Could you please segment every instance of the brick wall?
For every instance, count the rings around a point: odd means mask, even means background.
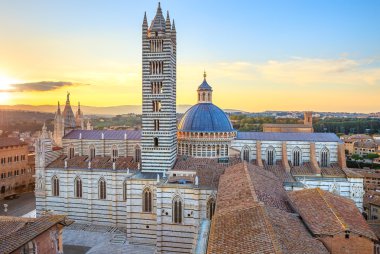
[[[347,239],[344,233],[333,236],[334,237],[327,236],[319,238],[324,244],[329,251],[333,254],[374,254],[374,242],[366,237],[361,237],[355,234],[351,233]]]

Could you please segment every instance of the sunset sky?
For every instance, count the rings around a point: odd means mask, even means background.
[[[380,1],[327,0],[323,1],[280,0],[274,1],[167,0],[161,2],[164,13],[169,10],[171,19],[175,19],[177,34],[177,104],[196,104],[196,88],[202,81],[203,70],[207,70],[207,79],[214,90],[214,103],[224,109],[239,109],[254,112],[268,110],[298,110],[380,112]],[[71,92],[73,104],[80,100],[82,105],[96,106],[135,105],[141,104],[141,26],[145,10],[150,23],[155,14],[158,1],[143,0],[139,1],[112,0],[90,1],[66,0],[0,0],[0,104],[29,104],[34,105],[55,104],[59,100],[64,103],[67,91]]]

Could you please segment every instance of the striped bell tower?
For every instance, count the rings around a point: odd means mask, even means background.
[[[175,162],[177,150],[177,132],[176,109],[176,33],[174,19],[172,25],[169,16],[169,11],[165,20],[161,7],[159,2],[156,14],[149,27],[145,12],[142,28],[142,92],[143,98],[142,119],[142,171],[147,172],[160,172],[170,170],[173,166]]]

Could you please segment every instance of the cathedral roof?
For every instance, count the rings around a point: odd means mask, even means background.
[[[153,20],[149,29],[151,31],[165,31],[165,18],[164,18],[160,4],[161,3],[159,3],[156,14]]]
[[[184,115],[181,120],[178,126],[178,131],[193,132],[230,132],[235,131],[228,117],[225,112],[218,107],[211,103],[198,103],[190,108]]]
[[[80,136],[82,139],[93,140],[101,140],[102,138],[102,134],[104,135],[104,139],[107,140],[124,140],[126,134],[128,140],[140,140],[141,138],[141,130],[72,130],[63,137],[63,139],[80,139]]]
[[[274,141],[296,141],[319,142],[334,142],[343,143],[336,134],[332,133],[287,133],[267,132],[238,132],[236,140],[251,140]]]

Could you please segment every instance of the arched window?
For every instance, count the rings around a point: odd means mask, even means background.
[[[75,154],[75,150],[73,146],[74,145],[70,145],[69,150],[69,159],[73,158]]]
[[[270,165],[274,165],[276,161],[275,155],[275,151],[273,147],[271,146],[269,147],[268,148],[266,152],[267,158],[267,164]]]
[[[96,151],[94,145],[91,145],[89,148],[90,153],[89,151],[90,159],[91,161],[96,155]]]
[[[116,146],[114,145],[112,148],[112,161],[115,162],[117,160],[118,156],[118,150]]]
[[[328,167],[329,163],[329,155],[330,157],[329,150],[325,147],[321,150],[320,163],[321,167]]]
[[[21,254],[36,254],[37,252],[36,245],[34,241],[31,241],[27,243],[28,244],[23,245],[21,250]]]
[[[1,189],[1,194],[4,194],[5,192],[5,188],[6,190],[5,186],[2,186]]]
[[[52,196],[59,196],[59,180],[57,176],[53,176],[52,179]]]
[[[126,201],[127,199],[127,181],[126,179],[123,183],[123,200]]]
[[[182,201],[180,197],[178,196],[176,196],[173,200],[172,209],[173,223],[182,223],[183,212]]]
[[[249,152],[249,148],[246,146],[245,146],[242,151],[242,156],[243,154],[242,158],[243,160],[249,162],[250,160]]]
[[[210,221],[211,220],[215,212],[216,203],[214,197],[210,197],[207,203],[207,217]]]
[[[296,147],[297,148],[294,148],[292,156],[292,160],[293,166],[300,166],[302,163],[302,156],[301,156],[302,154],[300,148]]]
[[[82,181],[80,177],[79,176],[75,178],[74,185],[74,194],[76,198],[82,198]]]
[[[102,200],[106,199],[106,180],[105,182],[104,178],[101,178],[99,181],[98,185],[99,199],[103,199]]]
[[[157,147],[158,147],[158,138],[156,137],[154,137],[154,146]]]
[[[137,145],[135,148],[135,161],[137,162],[141,162],[141,150],[140,146]]]
[[[152,212],[152,193],[150,189],[149,188],[145,188],[143,191],[143,198],[142,202],[143,208],[143,212]]]

